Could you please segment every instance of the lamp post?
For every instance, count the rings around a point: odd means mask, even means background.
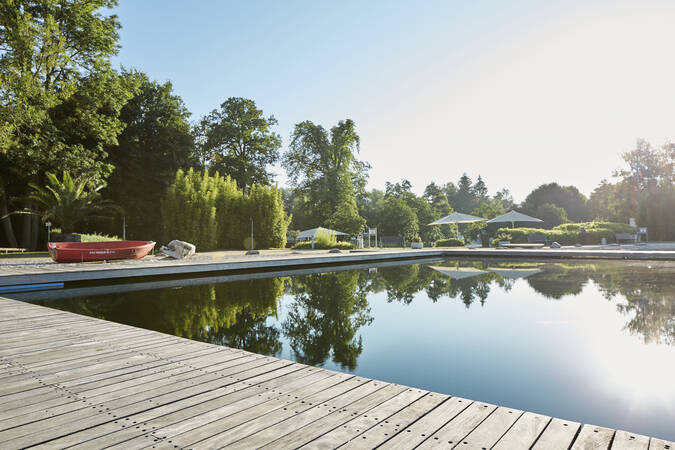
[[[45,224],[46,228],[47,226],[47,231],[48,235],[47,238],[47,242],[51,241],[50,240],[50,231],[52,224],[50,221],[46,221]]]

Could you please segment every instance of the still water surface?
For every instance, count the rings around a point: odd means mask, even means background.
[[[220,344],[374,378],[568,419],[675,440],[675,263],[579,262],[509,262],[444,260],[422,263],[305,274],[190,286],[195,280],[173,280],[169,288],[124,292],[125,286],[114,287],[114,294],[94,295],[81,292],[75,298],[40,300],[43,305],[216,344]]]

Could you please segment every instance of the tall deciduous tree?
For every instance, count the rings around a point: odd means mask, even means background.
[[[154,211],[174,178],[178,169],[186,169],[195,164],[194,143],[188,120],[190,115],[181,98],[173,93],[171,83],[160,84],[149,79],[145,74],[132,72],[124,75],[140,79],[140,90],[122,109],[120,118],[127,125],[118,139],[119,145],[110,151],[108,162],[114,165],[115,169],[108,181],[108,185],[104,192],[105,196],[124,208],[128,230],[127,236],[138,239],[159,239],[162,229],[155,215],[147,213]]]
[[[228,99],[201,120],[197,130],[199,148],[202,161],[208,168],[229,176],[236,181],[241,188],[247,189],[254,184],[270,185],[274,175],[268,171],[268,166],[275,163],[279,158],[279,150],[281,146],[281,137],[272,131],[272,127],[278,124],[274,116],[264,117],[262,109],[258,109],[254,101],[249,99],[232,97]]]
[[[636,218],[639,226],[648,227],[649,239],[666,240],[675,239],[675,180],[675,144],[667,142],[662,147],[654,147],[644,140],[638,140],[634,149],[621,155],[628,167],[614,174],[622,178],[614,185],[604,180],[592,193],[589,202],[591,211],[595,217],[626,223],[629,217]]]
[[[132,88],[110,68],[109,58],[117,52],[118,31],[119,26],[116,15],[105,16],[100,10],[116,6],[116,0],[45,0],[41,1],[19,0],[5,0],[0,5],[0,151],[0,163],[12,166],[12,193],[26,195],[29,181],[41,185],[47,171],[68,170],[75,176],[85,176],[96,186],[110,173],[111,167],[105,161],[105,146],[113,144],[122,127],[118,117],[121,108],[131,96]],[[35,224],[25,221],[23,230],[24,246],[35,242]]]
[[[552,204],[565,210],[569,219],[576,222],[580,222],[588,219],[587,199],[575,186],[561,186],[556,183],[548,183],[540,186],[535,189],[528,195],[523,203],[523,209],[531,214],[536,214],[537,209],[542,205],[547,204]]]
[[[359,148],[359,138],[352,120],[341,121],[328,132],[321,126],[308,121],[297,124],[292,134],[288,152],[284,155],[283,164],[296,191],[297,206],[306,213],[305,217],[306,223],[295,223],[299,228],[320,226],[335,227],[340,231],[354,234],[363,231],[365,220],[359,216],[355,200],[357,187],[364,186],[369,166],[356,158]]]

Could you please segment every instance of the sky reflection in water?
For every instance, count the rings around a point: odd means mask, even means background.
[[[281,277],[149,290],[39,301],[48,306],[208,342],[235,347],[379,379],[597,425],[626,429],[675,441],[675,263],[586,262],[494,262],[445,260],[434,262]]]

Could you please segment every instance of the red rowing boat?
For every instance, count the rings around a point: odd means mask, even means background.
[[[52,259],[57,262],[79,262],[124,259],[139,259],[145,256],[152,250],[156,243],[153,241],[110,241],[106,242],[48,242],[48,250]]]

